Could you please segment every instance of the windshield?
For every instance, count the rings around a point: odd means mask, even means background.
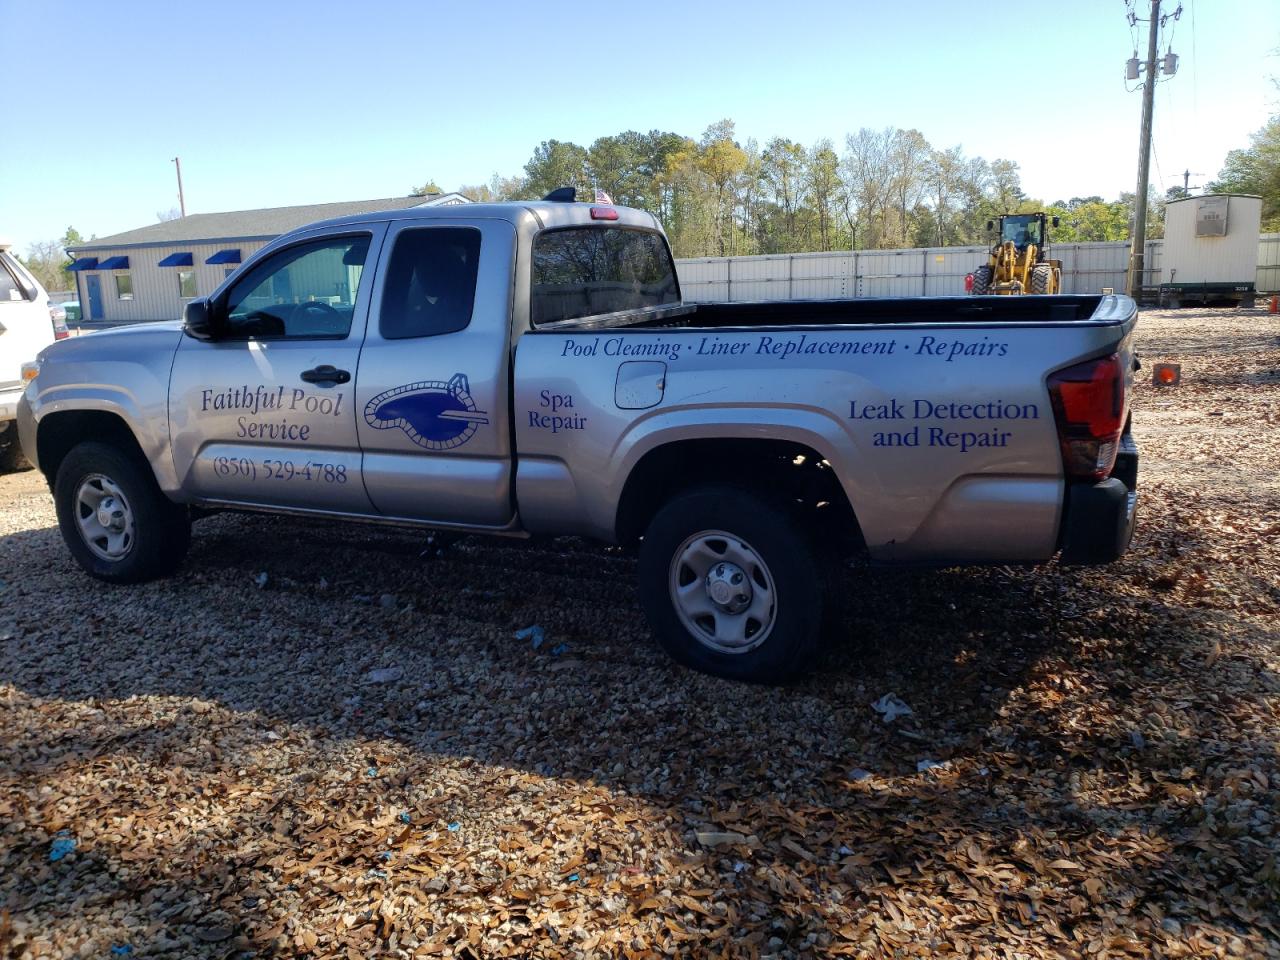
[[[1006,216],[1003,221],[1001,235],[1001,242],[1011,241],[1019,248],[1023,248],[1030,244],[1041,246],[1043,242],[1042,231],[1042,224],[1038,218],[1030,216]]]

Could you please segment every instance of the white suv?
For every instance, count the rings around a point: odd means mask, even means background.
[[[0,238],[0,472],[6,472],[24,465],[14,424],[18,401],[25,385],[22,373],[23,364],[33,361],[41,350],[56,339],[63,339],[69,335],[64,321],[56,319],[46,292],[32,274],[24,268],[10,252],[11,243]]]

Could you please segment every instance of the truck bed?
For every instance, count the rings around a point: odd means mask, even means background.
[[[1119,323],[1130,314],[1112,295],[1065,295],[1049,297],[1015,296],[804,300],[689,304],[676,307],[615,314],[546,325],[557,330],[654,327],[700,329],[776,327],[811,327],[921,324],[932,325],[968,324],[985,326],[1011,324]]]

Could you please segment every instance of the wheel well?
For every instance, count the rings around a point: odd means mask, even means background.
[[[638,540],[661,505],[682,489],[710,482],[721,482],[785,498],[817,529],[821,527],[824,539],[846,552],[863,549],[864,545],[854,511],[831,465],[818,452],[803,444],[777,440],[731,439],[705,439],[673,442],[648,452],[631,471],[620,499],[615,528],[620,543],[631,545]]]
[[[116,446],[146,460],[134,435],[124,420],[116,414],[103,411],[64,411],[49,414],[40,421],[37,434],[37,455],[40,468],[51,486],[55,480],[59,466],[69,451],[82,441],[91,439]]]

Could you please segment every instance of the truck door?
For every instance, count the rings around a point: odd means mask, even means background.
[[[375,508],[385,516],[500,528],[515,516],[511,494],[512,450],[507,405],[511,304],[516,235],[510,222],[448,218],[430,222],[407,220],[390,225],[373,291],[373,309],[359,365],[356,389],[356,424],[362,451],[364,484]]]
[[[354,379],[370,301],[371,270],[386,225],[372,224],[338,234],[319,231],[267,255],[217,296],[215,310],[226,315],[226,329],[212,342],[184,336],[176,354],[169,392],[171,435],[176,469],[186,491],[200,499],[360,513],[374,512],[361,480]]]

